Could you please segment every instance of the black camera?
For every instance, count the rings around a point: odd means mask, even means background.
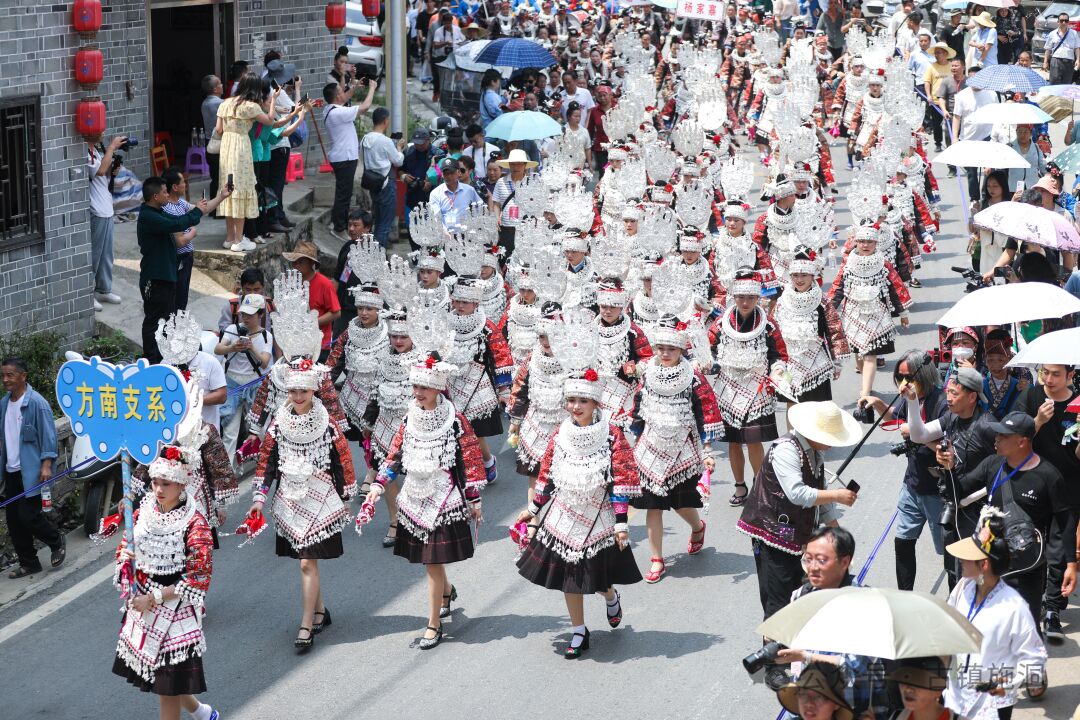
[[[966,281],[964,292],[969,293],[982,288],[987,284],[983,282],[981,274],[972,269],[959,266],[952,266],[951,270],[961,275]]]
[[[873,407],[869,405],[859,405],[852,411],[852,415],[858,422],[866,424],[873,424],[875,421],[875,413]]]
[[[778,642],[773,641],[766,644],[757,650],[743,658],[742,663],[747,673],[752,675],[759,671],[769,664],[774,663],[780,650],[784,649],[784,646]]]
[[[249,331],[247,327],[243,324],[239,324],[236,329],[237,329],[237,336],[241,338],[247,336]]]
[[[124,152],[128,152],[132,148],[138,146],[139,142],[137,138],[132,138],[128,137],[120,145],[118,149]]]
[[[911,441],[906,439],[894,443],[890,446],[889,451],[890,454],[898,457],[904,456],[908,456],[916,450],[918,446]]]

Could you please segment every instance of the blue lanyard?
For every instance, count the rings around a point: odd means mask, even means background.
[[[1035,455],[1033,450],[1026,458],[1003,479],[1001,477],[1001,473],[1005,466],[1004,460],[996,474],[994,482],[990,491],[989,498],[992,502],[994,492],[1004,483],[1010,481],[1015,474]]]
[[[969,606],[969,610],[967,613],[967,619],[970,623],[976,617],[989,598],[993,593],[994,589],[992,589],[976,607],[975,602],[979,588],[976,585],[973,589],[973,594]]]

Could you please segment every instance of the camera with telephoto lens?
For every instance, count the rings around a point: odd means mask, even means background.
[[[894,443],[890,446],[889,451],[890,454],[898,457],[907,456],[914,452],[918,447],[916,444],[909,440],[905,439]]]
[[[748,674],[752,675],[759,671],[769,664],[774,663],[780,651],[786,647],[778,642],[773,641],[764,645],[759,649],[743,658],[742,663]]]
[[[119,150],[124,152],[128,152],[132,148],[138,146],[139,142],[137,138],[132,138],[128,137],[119,146]]]

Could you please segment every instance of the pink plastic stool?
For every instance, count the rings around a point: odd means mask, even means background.
[[[286,172],[286,182],[293,182],[299,179],[304,179],[304,162],[303,155],[298,152],[292,152],[289,157]]]

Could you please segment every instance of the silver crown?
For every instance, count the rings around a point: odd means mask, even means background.
[[[318,324],[318,311],[309,308],[308,285],[296,270],[287,270],[275,281],[275,301],[276,311],[271,314],[274,338],[281,349],[284,357],[288,360],[301,357],[317,358],[321,351],[323,334]]]
[[[447,357],[453,348],[455,335],[448,310],[442,305],[427,304],[415,297],[408,305],[407,312],[409,335],[413,342],[414,348],[422,355],[437,351],[442,357]]]
[[[567,227],[581,228],[587,230],[592,226],[593,218],[593,202],[591,193],[578,186],[565,189],[552,198],[551,210],[561,224]]]
[[[562,322],[554,322],[549,336],[554,353],[559,359],[563,367],[571,373],[579,373],[591,368],[595,367],[599,352],[599,327],[590,311],[579,308],[564,308]]]
[[[736,157],[729,160],[721,161],[720,174],[720,183],[727,201],[744,200],[752,187],[754,178],[754,168],[748,161]]]
[[[684,120],[677,125],[672,133],[675,150],[684,158],[693,159],[700,155],[704,147],[704,131],[698,121]]]
[[[382,263],[382,271],[379,275],[378,284],[380,292],[389,307],[395,310],[402,310],[416,294],[418,285],[416,274],[405,257],[395,254]]]
[[[444,225],[441,212],[437,207],[428,203],[420,203],[410,212],[409,223],[409,233],[413,242],[422,247],[440,247],[445,244],[448,234]]]
[[[352,244],[349,250],[347,260],[352,276],[362,283],[369,284],[377,282],[382,267],[384,263],[385,253],[372,234],[364,234]]]
[[[457,275],[479,276],[482,265],[483,255],[486,246],[475,231],[471,230],[466,232],[453,233],[445,246],[446,261]]]
[[[619,168],[615,172],[613,178],[618,190],[624,198],[639,198],[644,195],[647,185],[647,162],[641,158],[630,158]]]
[[[175,366],[188,364],[195,356],[201,346],[201,327],[191,314],[184,310],[178,310],[166,320],[159,320],[155,335],[155,339],[164,364]]]
[[[674,210],[666,206],[654,204],[650,204],[645,206],[639,228],[636,246],[644,255],[659,256],[665,255],[673,250],[678,233],[678,219]]]
[[[697,227],[706,227],[711,213],[712,195],[712,188],[704,181],[694,181],[678,186],[676,193],[676,212],[683,225],[691,225]]]
[[[684,264],[675,262],[664,262],[657,266],[653,273],[652,280],[652,291],[651,296],[659,313],[685,317],[693,310],[693,281],[690,276],[689,270]]]
[[[459,225],[466,234],[470,233],[485,245],[491,245],[497,243],[498,221],[498,213],[493,213],[488,205],[481,202],[471,203],[466,213],[459,217]]]
[[[548,206],[550,195],[547,187],[538,173],[533,173],[526,176],[514,186],[514,201],[517,205],[522,216],[527,217],[540,217]]]
[[[599,277],[616,277],[624,280],[629,269],[630,257],[630,246],[624,239],[613,234],[596,235],[592,244],[590,255],[593,262],[593,268]]]
[[[645,147],[645,158],[647,174],[654,181],[669,181],[679,165],[679,159],[666,143],[653,143]]]

